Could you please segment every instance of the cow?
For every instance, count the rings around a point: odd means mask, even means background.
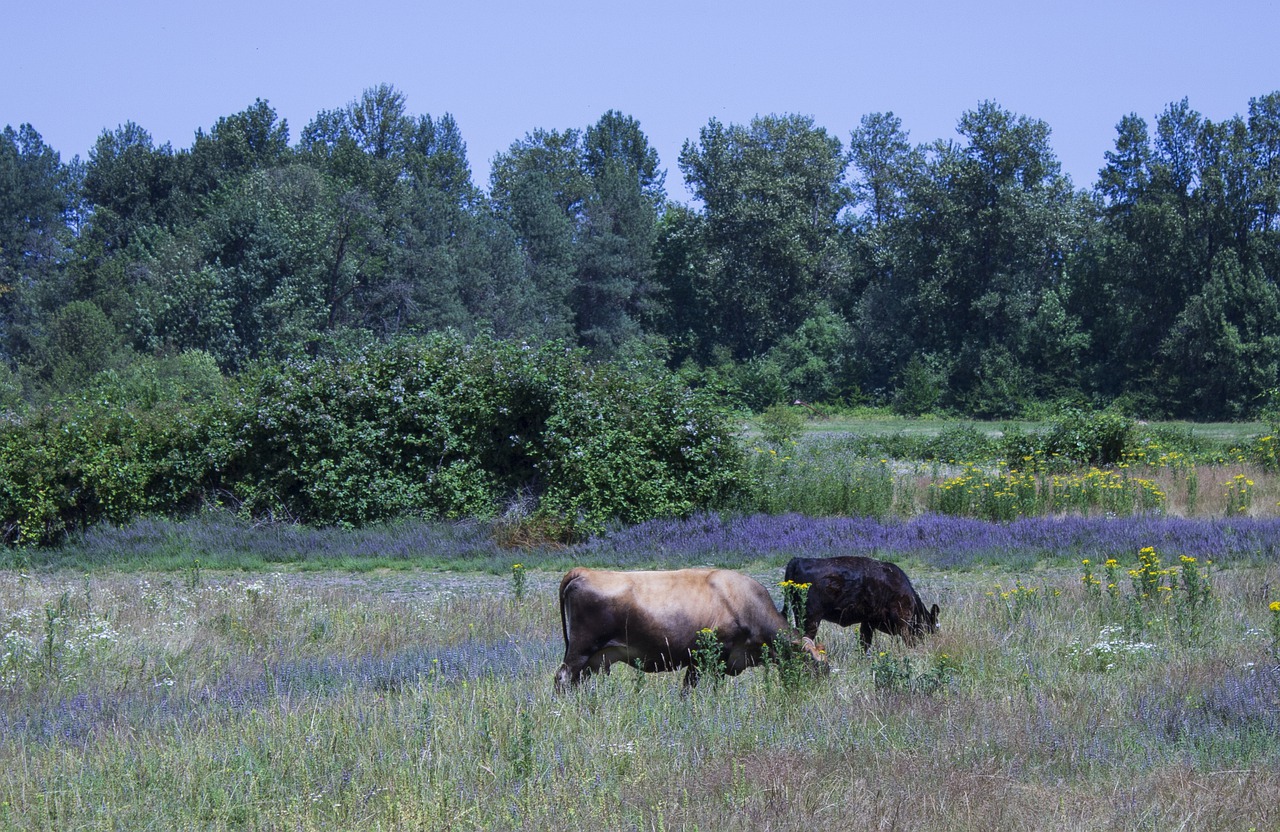
[[[895,564],[866,557],[841,556],[825,558],[792,558],[785,567],[784,581],[809,585],[806,594],[806,609],[792,608],[790,592],[784,598],[784,614],[792,613],[797,627],[810,639],[816,639],[820,622],[829,621],[843,627],[860,624],[860,640],[864,652],[870,651],[875,630],[902,637],[910,648],[924,633],[937,633],[938,605],[926,608],[904,571]]]
[[[774,650],[781,640],[792,643],[818,671],[827,668],[824,649],[793,631],[762,584],[747,576],[729,570],[705,568],[668,571],[608,571],[576,567],[561,580],[559,595],[565,650],[564,660],[555,676],[555,691],[560,694],[577,685],[584,675],[608,671],[611,665],[620,661],[648,672],[662,672],[687,667],[682,689],[696,687],[700,670],[693,658],[700,631],[710,629],[721,647],[719,659],[730,676],[760,662],[766,644]]]

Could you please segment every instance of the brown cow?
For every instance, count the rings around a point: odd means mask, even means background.
[[[700,631],[709,627],[722,647],[720,659],[731,676],[760,661],[764,646],[785,639],[804,651],[816,667],[826,668],[825,652],[810,639],[801,638],[779,612],[765,587],[750,577],[724,569],[623,572],[574,568],[563,577],[560,588],[561,617],[566,647],[564,661],[554,677],[557,694],[577,685],[583,675],[607,670],[616,662],[631,664],[649,673],[688,668],[683,682],[686,689],[697,685],[698,671],[692,657]]]
[[[845,627],[860,623],[860,639],[864,652],[870,650],[875,630],[902,637],[908,646],[914,646],[920,635],[937,632],[938,604],[927,609],[902,569],[894,564],[865,557],[843,556],[824,558],[792,558],[784,570],[784,580],[809,585],[807,592],[807,610],[793,610],[796,625],[811,639],[816,638],[820,623],[825,620]],[[790,603],[784,603],[784,613],[790,608]]]

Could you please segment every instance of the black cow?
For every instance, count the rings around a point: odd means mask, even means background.
[[[907,576],[897,565],[865,557],[843,556],[824,558],[792,558],[785,568],[784,579],[797,584],[808,584],[806,610],[791,609],[797,627],[812,639],[816,638],[820,622],[829,621],[844,627],[860,624],[860,641],[865,652],[870,650],[875,630],[902,637],[908,646],[914,646],[921,634],[937,632],[938,604],[926,608]],[[783,612],[788,615],[791,604],[788,592]]]

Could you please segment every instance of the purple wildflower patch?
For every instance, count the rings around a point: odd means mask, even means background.
[[[534,640],[473,641],[450,647],[428,647],[386,655],[332,656],[291,659],[264,666],[247,660],[228,667],[226,675],[212,683],[188,690],[163,685],[106,694],[97,691],[49,701],[37,696],[0,695],[0,743],[24,741],[82,744],[126,725],[131,729],[179,727],[210,718],[211,713],[235,713],[307,697],[345,696],[353,691],[393,691],[420,683],[447,685],[486,678],[511,679],[553,668],[560,661],[563,646],[558,637]]]
[[[1001,523],[931,514],[904,520],[879,520],[871,518],[814,518],[794,514],[730,516],[705,514],[682,520],[656,520],[600,536],[576,548],[579,562],[621,567],[655,565],[673,566],[703,563],[736,566],[755,561],[781,561],[799,553],[809,556],[854,555],[915,559],[939,568],[962,568],[987,563],[1021,567],[1042,560],[1097,558],[1135,552],[1150,545],[1171,557],[1186,556],[1223,563],[1274,560],[1280,552],[1280,519],[1229,518],[1198,519],[1152,516],[1117,518],[1071,516],[1023,518]]]

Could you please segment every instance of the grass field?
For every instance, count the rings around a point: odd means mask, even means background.
[[[1280,566],[1266,560],[1191,566],[1211,587],[1206,601],[1194,603],[1173,574],[1160,578],[1159,600],[1141,602],[1126,567],[1114,591],[1084,585],[1081,566],[988,563],[951,569],[907,562],[925,602],[941,604],[943,631],[912,651],[880,634],[871,657],[858,654],[855,633],[824,625],[822,634],[838,673],[797,690],[761,668],[682,698],[677,674],[644,676],[626,668],[559,699],[550,683],[563,651],[554,589],[561,573],[531,568],[520,596],[506,575],[421,571],[324,572],[0,573],[0,829],[605,829],[672,830],[863,828],[927,830],[1280,829],[1280,673],[1276,660]],[[777,595],[780,560],[750,569]]]
[[[802,434],[809,437],[882,436],[901,434],[908,436],[934,437],[947,428],[960,424],[973,425],[988,435],[995,436],[1012,427],[1028,432],[1046,429],[1048,422],[1017,419],[989,421],[961,420],[938,418],[896,416],[882,410],[870,410],[815,416],[805,415]],[[1190,436],[1200,440],[1226,444],[1245,444],[1253,437],[1266,432],[1267,426],[1261,422],[1238,422],[1196,423],[1176,421],[1164,421],[1147,424]],[[744,425],[744,432],[749,436],[757,436],[758,430],[754,422]]]
[[[255,523],[212,510],[183,521],[141,518],[123,527],[93,526],[57,549],[0,551],[0,830],[232,829],[811,830],[1275,830],[1280,821],[1280,476],[1242,461],[1164,464],[1120,471],[1139,502],[1105,496],[1116,483],[1090,471],[1044,474],[1034,486],[999,473],[990,489],[1010,493],[1014,515],[1000,523],[927,511],[961,466],[853,457],[838,436],[900,430],[891,422],[808,423],[805,456],[759,450],[754,470],[779,509],[652,521],[570,545],[503,548],[504,520],[442,524],[403,522],[356,531]],[[643,675],[624,667],[559,699],[551,691],[563,644],[554,588],[570,564],[649,569],[714,564],[753,573],[778,597],[782,565],[793,555],[865,554],[903,563],[927,604],[940,603],[942,632],[913,649],[880,634],[871,656],[859,654],[856,631],[822,627],[836,673],[800,688],[763,667],[682,697],[679,674]],[[1213,441],[1253,438],[1261,426],[1224,426]],[[1162,495],[1155,510],[1138,510],[1145,477]],[[915,420],[900,429],[940,432],[946,423]]]

